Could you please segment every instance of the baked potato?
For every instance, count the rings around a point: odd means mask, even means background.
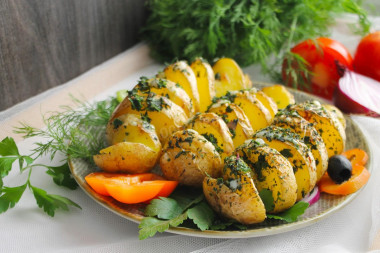
[[[249,120],[251,126],[254,131],[258,130],[270,125],[271,121],[271,116],[269,110],[254,96],[247,90],[242,90],[236,91],[227,92],[227,94],[218,100],[225,99],[237,105],[242,109]]]
[[[124,99],[114,111],[109,122],[112,122],[121,115],[128,114],[135,114],[141,116],[146,121],[150,122],[155,127],[157,135],[162,144],[164,143],[169,136],[175,131],[179,129],[187,122],[188,118],[183,109],[164,96],[157,95],[154,93],[145,93],[141,95],[136,92],[133,92]]]
[[[179,184],[197,187],[202,187],[203,180],[206,175],[213,177],[220,177],[223,164],[222,159],[216,150],[213,144],[204,137],[196,132],[196,130],[188,129],[178,131],[172,134],[164,146],[160,162],[161,169],[165,177],[170,180],[174,180],[179,182]]]
[[[166,97],[172,101],[175,104],[181,107],[189,118],[195,114],[195,110],[192,103],[191,99],[183,88],[179,85],[169,80],[158,78],[149,79],[145,78],[141,78],[137,85],[133,89],[139,93],[139,94],[148,93],[152,92],[158,95]]]
[[[273,126],[270,126],[255,133],[254,138],[262,138],[271,148],[275,149],[281,153],[290,162],[293,167],[293,171],[296,179],[297,185],[297,201],[300,200],[308,194],[314,187],[316,183],[317,177],[316,167],[314,158],[311,152],[307,146],[300,141],[300,137],[287,129],[285,129]]]
[[[296,104],[290,106],[285,110],[295,110],[305,119],[311,123],[313,123],[315,128],[319,133],[322,138],[327,150],[329,158],[334,155],[340,154],[344,151],[346,136],[344,128],[335,115],[326,110],[318,101],[307,101],[302,103]]]
[[[183,128],[188,129],[192,129],[196,131],[214,145],[217,151],[221,155],[222,161],[226,157],[232,154],[234,150],[234,145],[232,140],[232,136],[225,122],[217,114],[213,113],[197,113],[193,118],[189,120],[188,124]]]
[[[107,172],[111,172],[136,173],[144,173],[150,171],[155,165],[159,157],[160,152],[152,149],[144,144],[140,143],[128,142],[120,142],[104,149],[100,150],[99,154],[93,156],[93,160],[98,167]]]
[[[277,126],[282,128],[286,128],[300,136],[300,140],[308,146],[315,160],[317,172],[317,183],[319,180],[326,171],[328,166],[328,153],[322,138],[314,127],[312,123],[310,123],[303,118],[295,111],[291,111],[283,110],[278,113],[274,119],[272,125]]]
[[[289,104],[294,104],[295,102],[294,96],[282,85],[274,85],[262,88],[262,91],[268,96],[272,98],[277,105],[278,109],[282,109],[286,108]]]
[[[294,205],[297,197],[297,185],[295,176],[293,172],[293,168],[289,161],[275,149],[271,148],[261,139],[251,139],[237,149],[236,153],[248,164],[252,171],[252,177],[259,193],[263,190],[269,190],[272,194],[274,202],[274,206],[272,210],[266,210],[270,213],[276,213],[284,211]]]
[[[242,109],[238,106],[232,103],[227,100],[220,100],[209,107],[208,111],[216,114],[220,116],[224,121],[226,123],[229,130],[232,135],[232,138],[235,149],[242,144],[253,135],[254,132],[247,117]]]
[[[248,76],[244,75],[244,74],[240,67],[233,59],[229,58],[221,58],[216,61],[212,68],[215,75],[215,88],[217,97],[223,96],[229,91],[240,90],[250,88],[251,83]]]
[[[273,99],[268,96],[263,92],[254,88],[247,90],[254,96],[263,104],[265,108],[267,108],[270,113],[272,121],[278,110],[277,105],[274,101]]]
[[[168,66],[164,69],[163,74],[164,78],[174,82],[180,85],[186,92],[192,100],[195,111],[198,112],[200,109],[200,97],[197,85],[196,77],[191,67],[184,61],[178,61]]]
[[[260,197],[252,179],[250,172],[250,168],[240,159],[234,156],[231,156],[226,159],[226,163],[223,170],[223,178],[216,179],[208,176],[203,179],[203,191],[206,199],[212,208],[226,218],[233,219],[243,224],[250,224],[259,223],[265,220],[266,216],[266,212],[264,204]]]
[[[212,99],[215,95],[215,82],[214,73],[210,64],[201,58],[197,58],[196,60],[192,62],[190,66],[194,73],[196,77],[200,103],[200,110],[201,112],[205,112],[212,101]]]

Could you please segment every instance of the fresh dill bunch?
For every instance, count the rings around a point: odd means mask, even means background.
[[[50,158],[53,159],[57,152],[62,152],[66,157],[75,158],[84,158],[88,159],[97,154],[100,149],[104,148],[106,144],[103,137],[105,128],[112,113],[118,104],[117,98],[112,98],[91,104],[83,102],[76,98],[71,97],[75,104],[74,107],[68,106],[61,106],[62,111],[53,112],[46,116],[44,114],[44,122],[46,126],[44,129],[38,129],[31,126],[26,123],[21,123],[21,126],[15,128],[14,133],[23,134],[24,138],[28,138],[36,136],[44,138],[44,141],[34,143],[37,147],[32,150],[37,157],[41,156],[45,154],[50,154]]]
[[[358,16],[358,25],[356,29],[364,33],[368,32],[370,25],[365,12],[361,7],[361,1],[357,0],[221,0],[190,0],[186,1],[178,0],[149,0],[147,4],[150,14],[146,24],[142,31],[144,37],[152,51],[152,56],[162,62],[170,62],[174,59],[184,59],[191,61],[196,57],[201,56],[211,62],[217,57],[225,56],[235,59],[242,67],[255,63],[261,63],[265,72],[273,69],[268,59],[269,55],[275,54],[277,64],[282,63],[283,56],[290,51],[290,46],[301,40],[328,35],[328,25],[332,24],[337,13],[352,13]],[[296,24],[296,28],[292,30],[292,24]]]

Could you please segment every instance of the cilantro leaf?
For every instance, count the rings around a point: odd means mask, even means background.
[[[13,138],[9,137],[5,137],[0,143],[0,155],[3,156],[19,156],[19,152],[16,144]]]
[[[57,185],[66,187],[73,190],[77,188],[78,186],[71,173],[67,162],[65,164],[55,167],[51,166],[47,166],[45,167],[49,170],[45,172],[51,176],[52,176],[53,180]]]
[[[212,224],[214,220],[215,216],[213,211],[207,203],[207,202],[203,201],[188,210],[187,211],[188,218],[192,219],[199,229],[204,230],[208,229]]]
[[[170,226],[175,227],[176,227],[183,223],[187,218],[187,214],[186,212],[172,219],[168,220],[162,220],[152,217],[147,217],[143,219],[139,225],[140,230],[139,231],[139,239],[142,240],[153,236],[158,232],[163,232],[169,229]]]
[[[262,189],[259,193],[259,195],[263,202],[267,213],[273,210],[274,208],[274,201],[272,193],[272,191],[268,189]]]
[[[0,178],[0,193],[2,193],[3,183],[3,181],[1,177]]]
[[[2,188],[1,192],[2,194],[0,197],[0,213],[2,213],[6,211],[10,208],[13,208],[15,205],[20,199],[26,188],[27,184],[22,185],[17,187],[6,187]]]
[[[275,215],[273,214],[267,214],[268,219],[269,218],[283,220],[289,222],[295,222],[298,218],[301,214],[302,215],[309,206],[309,203],[301,201],[300,201],[293,206],[287,210],[281,213]]]
[[[166,198],[162,197],[160,199],[156,199],[152,200],[150,204],[146,207],[145,211],[145,215],[150,216],[157,216],[158,218],[165,219],[171,219],[176,217],[180,215],[183,211],[183,210],[179,205],[176,200],[170,198]]]
[[[27,168],[23,166],[23,165],[25,161],[27,165],[29,165],[33,163],[34,161],[34,159],[29,156],[21,156],[17,159],[19,159],[19,167],[21,172],[25,170]]]
[[[38,206],[44,210],[49,216],[54,217],[56,209],[61,209],[67,211],[69,210],[68,206],[74,206],[81,209],[79,205],[72,201],[64,197],[58,195],[48,194],[47,193],[47,192],[42,189],[32,186],[31,187],[31,188],[37,202]]]

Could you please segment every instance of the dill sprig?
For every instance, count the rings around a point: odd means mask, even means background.
[[[36,136],[42,137],[44,141],[36,142],[36,147],[32,150],[34,155],[38,157],[49,153],[52,160],[58,152],[62,152],[66,157],[77,158],[89,158],[98,153],[99,150],[105,147],[104,139],[102,136],[108,121],[113,111],[118,104],[116,98],[112,98],[92,104],[85,103],[76,98],[72,97],[75,106],[62,106],[61,111],[48,113],[48,116],[43,116],[46,127],[42,129],[35,128],[22,121],[20,128],[16,126],[14,133],[23,134],[25,139]]]
[[[150,13],[146,24],[142,31],[143,36],[151,48],[153,57],[162,62],[170,62],[176,59],[184,59],[191,61],[200,55],[211,63],[217,57],[225,56],[235,59],[242,67],[255,63],[260,63],[264,71],[272,75],[278,74],[279,68],[283,62],[284,57],[295,58],[301,65],[297,67],[306,68],[301,59],[289,54],[291,46],[302,40],[328,35],[328,26],[334,22],[337,14],[342,13],[352,13],[358,16],[358,21],[355,28],[357,32],[368,33],[370,26],[366,12],[362,9],[360,0],[268,0],[264,1],[236,0],[190,0],[186,1],[178,0],[148,0],[147,5]],[[270,56],[274,56],[277,68],[273,68],[273,64],[270,60]],[[274,69],[278,73],[273,73]]]

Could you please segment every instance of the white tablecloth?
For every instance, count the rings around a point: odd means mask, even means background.
[[[291,232],[264,237],[240,239],[218,239],[191,237],[164,233],[143,241],[138,241],[138,225],[118,216],[96,203],[80,189],[73,191],[56,186],[42,168],[35,168],[32,175],[32,184],[44,189],[49,193],[66,196],[80,205],[82,210],[71,208],[70,212],[58,211],[53,219],[38,209],[33,195],[27,190],[16,207],[0,215],[0,252],[157,252],[299,252],[362,252],[368,250],[380,228],[380,158],[380,120],[366,117],[354,116],[355,121],[363,131],[371,147],[373,172],[369,182],[358,197],[339,211],[311,226]],[[102,91],[93,100],[102,99],[122,88],[131,87],[141,75],[151,76],[163,67],[146,60],[146,45],[138,46],[63,86],[36,97],[0,114],[0,132],[10,135],[9,128],[21,119],[28,121],[40,116],[40,112],[53,109],[55,100],[64,97],[68,103],[67,91],[79,95],[75,92],[83,93],[92,85],[96,86],[96,77],[101,74],[106,76],[102,82],[113,79],[116,83],[110,83],[110,88]],[[360,37],[350,34],[342,22],[333,29],[332,37],[339,40],[353,51]],[[14,186],[24,184],[27,174],[20,175],[16,164],[9,176],[4,179],[4,185]],[[132,56],[138,59],[145,59],[146,64],[141,66],[125,76],[119,67],[124,63],[126,67]],[[18,142],[21,154],[29,154],[36,138]],[[254,80],[269,81],[260,74],[255,66],[245,69]],[[40,158],[39,163],[49,163],[48,157]],[[118,79],[113,78],[118,74],[123,77]],[[59,159],[52,164],[60,164]],[[36,121],[37,126],[42,121]]]

